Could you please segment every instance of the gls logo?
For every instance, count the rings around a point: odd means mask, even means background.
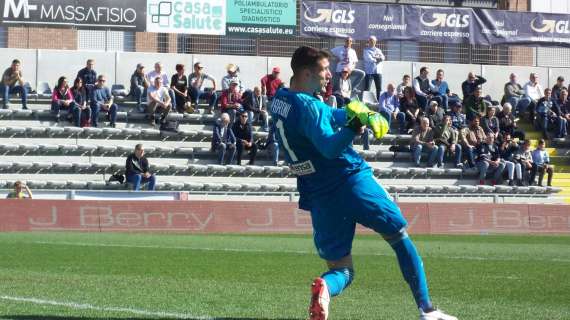
[[[537,28],[536,23],[537,17],[531,21],[531,28],[535,31],[540,33],[544,33],[551,32],[549,33],[570,34],[570,21],[566,20],[561,21],[553,20],[542,20],[542,26]]]
[[[23,10],[25,20],[30,18],[30,10],[37,10],[37,5],[29,5],[28,0],[5,0],[3,15],[3,18],[9,18],[11,12],[13,18],[19,18]]]
[[[421,21],[423,25],[430,27],[445,27],[464,28],[469,26],[470,15],[453,14],[437,13],[432,13],[432,22],[428,22],[423,18],[428,14],[424,13],[421,17]]]
[[[346,24],[353,23],[355,19],[354,15],[355,11],[353,10],[349,10],[339,9],[335,10],[329,9],[316,9],[317,16],[313,18],[307,15],[309,10],[305,10],[304,17],[308,20],[312,22],[318,23],[323,22],[330,23],[331,21],[335,23],[344,23]]]

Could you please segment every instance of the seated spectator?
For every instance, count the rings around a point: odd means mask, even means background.
[[[91,98],[92,126],[97,128],[98,124],[98,120],[99,112],[103,111],[107,112],[108,118],[110,121],[110,126],[114,128],[116,125],[116,119],[118,108],[117,104],[114,103],[113,98],[109,89],[105,84],[106,82],[106,77],[103,75],[99,75],[97,80],[97,84],[93,90]]]
[[[438,167],[442,168],[446,151],[449,151],[449,155],[454,158],[454,164],[456,168],[463,168],[462,159],[462,148],[460,144],[458,144],[458,132],[452,127],[451,118],[449,115],[445,115],[442,121],[438,126],[434,128],[434,140],[437,147],[439,148],[438,153],[439,158],[437,159],[438,163]]]
[[[338,108],[341,108],[348,104],[351,100],[352,90],[352,84],[350,78],[351,70],[345,67],[342,71],[339,77],[335,77],[333,85],[333,93],[336,98]]]
[[[79,108],[80,112],[80,127],[90,126],[91,120],[91,109],[87,103],[87,93],[81,78],[76,78],[73,86],[71,90],[73,97],[75,102]]]
[[[8,193],[6,198],[9,199],[32,199],[33,196],[31,191],[27,185],[21,181],[17,180],[14,184],[14,190]]]
[[[413,86],[418,104],[422,111],[426,112],[428,107],[428,102],[431,100],[436,89],[428,77],[429,75],[429,68],[425,66],[420,68],[420,75],[413,79]]]
[[[481,143],[477,149],[477,166],[479,170],[479,184],[484,186],[487,173],[494,174],[490,185],[495,185],[501,181],[503,172],[505,168],[505,162],[500,158],[500,154],[498,146],[495,143],[494,135],[486,135],[485,142]]]
[[[420,125],[415,128],[412,134],[411,145],[412,159],[416,167],[420,167],[421,158],[422,152],[428,153],[428,158],[427,167],[433,167],[437,159],[444,157],[441,155],[444,151],[444,149],[436,145],[434,141],[434,131],[429,126],[429,119],[422,117],[420,120]]]
[[[469,95],[463,102],[464,112],[466,115],[467,121],[471,121],[475,117],[480,117],[485,115],[487,106],[490,105],[484,98],[482,95],[482,87],[477,87],[472,94]]]
[[[551,110],[555,113],[555,120],[557,127],[557,131],[556,138],[563,138],[567,136],[568,126],[569,122],[568,121],[569,116],[567,112],[568,108],[568,99],[567,101],[568,92],[564,88],[560,93],[558,100],[553,100],[553,105]],[[563,103],[559,100],[562,99]]]
[[[20,67],[22,65],[18,59],[14,59],[10,67],[5,70],[2,77],[3,108],[8,109],[9,94],[19,94],[21,98],[22,105],[22,109],[27,110],[27,100],[28,90],[25,85],[25,84]]]
[[[543,96],[543,91],[542,87],[538,82],[538,77],[535,73],[531,73],[529,82],[525,84],[523,88],[525,92],[524,97],[520,101],[517,106],[517,115],[521,115],[529,111],[529,120],[532,124],[534,121],[534,113],[538,104],[538,102]]]
[[[271,155],[272,164],[275,166],[279,165],[278,164],[279,154],[279,143],[276,134],[276,126],[274,125],[270,128],[269,132],[268,137],[266,141],[265,146],[269,151]]]
[[[145,76],[144,70],[144,66],[140,63],[138,63],[136,69],[132,75],[130,81],[130,95],[134,98],[137,103],[137,110],[140,112],[145,112],[144,106],[142,104],[143,97],[145,96],[145,93],[149,86],[149,82]]]
[[[157,77],[161,77],[161,82],[163,87],[167,88],[169,96],[170,96],[172,103],[173,106],[176,105],[176,97],[173,90],[170,88],[169,83],[169,78],[167,73],[163,71],[163,66],[161,62],[156,62],[154,66],[154,70],[152,71],[147,74],[147,78],[150,85],[155,84],[154,79]]]
[[[244,89],[241,79],[239,78],[239,74],[240,70],[238,66],[234,64],[228,64],[226,67],[227,74],[223,77],[221,81],[222,87],[222,91],[225,91],[229,89],[232,83],[233,82],[237,82],[237,89],[240,94],[243,93]]]
[[[546,172],[548,176],[547,181],[547,186],[552,186],[553,170],[553,166],[549,164],[550,161],[548,153],[545,149],[545,140],[541,139],[538,143],[537,149],[532,152],[533,165],[533,169],[531,173],[531,182],[534,182],[535,177],[538,172],[538,185],[542,187],[544,175]]]
[[[142,184],[148,183],[147,188],[148,191],[154,191],[155,189],[156,178],[154,174],[150,173],[149,168],[149,164],[147,159],[144,155],[144,149],[142,144],[137,144],[135,147],[134,152],[127,157],[126,162],[126,169],[125,173],[127,182],[133,185],[133,191],[140,191]]]
[[[204,66],[200,62],[196,62],[193,67],[194,67],[194,72],[189,75],[189,92],[194,109],[197,109],[199,99],[206,99],[208,102],[208,110],[206,110],[206,114],[212,114],[214,109],[217,104],[218,97],[216,91],[216,82],[214,78],[207,74],[203,72]],[[204,83],[207,80],[211,81],[213,87],[209,91],[205,91],[203,87]]]
[[[407,87],[412,87],[411,78],[411,76],[406,74],[403,77],[402,83],[400,83],[397,87],[396,91],[399,99],[402,99],[404,96],[404,89]]]
[[[398,119],[399,128],[400,130],[406,126],[405,119],[406,118],[405,113],[401,112],[399,108],[400,102],[398,97],[395,91],[394,85],[390,83],[387,87],[387,91],[383,92],[380,96],[379,101],[379,111],[384,117],[388,122],[389,126],[391,126],[392,119]]]
[[[239,85],[239,81],[233,81],[228,89],[223,91],[220,99],[221,101],[221,109],[222,113],[227,113],[230,117],[230,122],[233,124],[235,121],[236,114],[238,110],[242,109],[242,100],[240,91],[238,89]]]
[[[400,111],[404,113],[405,117],[406,125],[400,128],[400,133],[404,134],[408,132],[408,130],[419,124],[419,119],[423,116],[423,112],[419,106],[415,96],[414,88],[409,87],[404,88],[404,97],[399,101],[400,107]]]
[[[155,114],[158,113],[161,115],[159,120],[161,124],[165,123],[168,115],[172,108],[172,102],[167,88],[162,85],[162,77],[155,77],[154,80],[153,85],[149,87],[147,101],[148,101],[147,110],[148,115],[151,126],[154,126],[156,122],[155,119]]]
[[[230,122],[230,116],[226,113],[222,113],[220,118],[215,124],[213,131],[212,143],[211,148],[213,152],[217,152],[218,156],[218,163],[221,165],[231,164],[234,159],[236,151],[236,138],[231,127],[229,126]]]
[[[85,87],[87,94],[88,100],[92,96],[92,92],[97,84],[97,78],[98,80],[97,72],[93,69],[96,62],[92,59],[88,59],[86,62],[86,67],[78,71],[76,78],[81,78],[83,82],[83,86]]]
[[[251,91],[247,90],[242,97],[243,105],[244,109],[248,115],[248,122],[253,125],[255,118],[262,122],[262,126],[261,130],[267,132],[269,129],[269,116],[267,110],[267,97],[262,94],[262,90],[257,86]]]
[[[444,109],[445,112],[449,112],[450,110],[449,106],[461,101],[456,94],[454,94],[450,91],[448,83],[444,79],[444,70],[438,69],[436,73],[436,79],[432,80],[432,83],[434,87],[434,95],[432,99],[438,103],[440,107]]]
[[[244,149],[249,151],[249,160],[248,164],[253,166],[257,152],[257,146],[253,138],[253,132],[251,124],[248,123],[248,116],[246,112],[239,113],[239,121],[234,122],[232,129],[236,139],[237,159],[237,164],[241,166],[241,160]]]
[[[502,111],[498,113],[500,132],[501,135],[505,135],[506,133],[510,134],[513,138],[517,138],[522,141],[525,140],[525,133],[521,130],[517,130],[517,123],[518,119],[515,119],[514,115],[512,112],[512,105],[508,102],[504,103]]]
[[[67,111],[71,117],[73,115],[73,121],[76,126],[80,127],[81,115],[80,117],[81,112],[79,107],[75,101],[73,97],[71,89],[69,87],[66,77],[63,76],[59,78],[57,83],[53,90],[52,97],[51,110],[55,117],[55,122],[59,122],[60,118],[60,111],[63,109]]]
[[[188,109],[194,111],[190,108],[187,108],[186,104],[188,100],[188,80],[185,74],[185,66],[182,64],[177,64],[175,68],[177,73],[172,76],[171,81],[171,89],[174,92],[176,105],[175,106],[177,113],[183,113],[188,111]]]
[[[515,108],[515,112],[518,111],[517,107],[520,101],[524,97],[525,93],[522,87],[517,81],[517,75],[514,73],[510,73],[510,81],[505,84],[504,87],[503,105],[508,102],[511,106]]]
[[[493,135],[496,141],[500,143],[500,127],[499,120],[496,116],[496,108],[491,106],[487,108],[485,116],[481,120],[482,124],[481,125],[486,135]]]
[[[568,130],[570,130],[570,100],[568,100],[568,91],[563,89],[560,93],[560,97],[557,103],[561,113],[561,115],[566,121],[567,126],[566,131],[566,137],[567,135]]]
[[[523,146],[515,152],[513,156],[513,162],[520,164],[521,169],[522,173],[522,185],[527,186],[534,182],[533,170],[534,166],[532,157],[532,153],[530,149],[530,140],[524,140]],[[532,176],[532,181],[530,180]]]
[[[555,105],[553,100],[551,96],[551,89],[547,87],[544,91],[544,96],[538,100],[536,111],[537,117],[536,116],[537,125],[542,131],[544,139],[548,139],[548,131],[552,131],[558,128],[560,132],[561,130],[566,129],[565,126],[560,126],[563,119],[559,119],[558,115],[554,110]]]
[[[341,72],[346,68],[350,71],[351,77],[351,88],[358,89],[365,76],[365,72],[362,70],[356,68],[356,66],[358,59],[356,52],[352,47],[353,43],[353,39],[350,37],[346,37],[344,46],[338,46],[329,50],[336,59],[337,62],[335,76],[334,74],[333,79],[337,79],[341,76]]]
[[[458,132],[463,129],[467,127],[466,116],[466,115],[462,113],[462,106],[461,102],[457,101],[452,106],[451,112],[449,114],[451,118],[453,128],[455,128]]]
[[[463,152],[466,154],[469,166],[474,168],[475,164],[475,158],[477,150],[481,144],[485,141],[486,137],[483,129],[480,125],[480,118],[475,116],[470,122],[469,127],[460,131],[460,141],[462,142]]]
[[[279,88],[283,87],[283,81],[279,78],[280,72],[280,68],[276,66],[277,67],[273,67],[271,75],[270,73],[261,78],[260,83],[261,81],[261,95],[266,96],[268,101],[271,101]]]
[[[559,100],[561,91],[563,90],[567,90],[567,89],[564,85],[565,80],[563,76],[559,76],[558,75],[556,84],[553,86],[552,91],[552,95],[554,100]]]
[[[437,101],[430,101],[429,106],[430,104],[430,106],[427,112],[427,116],[428,118],[430,123],[430,127],[434,128],[441,125],[443,121],[444,116],[445,116],[444,110],[439,106]]]
[[[461,86],[462,90],[463,98],[464,105],[466,100],[469,96],[470,96],[474,94],[477,88],[481,87],[482,84],[486,83],[486,79],[481,76],[478,76],[474,74],[476,73],[472,71],[468,73],[467,80],[464,81]]]
[[[514,141],[509,133],[506,133],[503,137],[501,144],[499,146],[499,150],[500,156],[505,162],[505,167],[507,174],[508,184],[512,186],[516,185],[521,187],[523,178],[522,173],[522,167],[520,162],[515,160],[514,155],[519,151],[519,145]]]

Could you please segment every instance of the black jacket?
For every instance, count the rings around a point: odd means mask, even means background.
[[[232,130],[235,136],[236,140],[245,140],[249,142],[253,142],[253,134],[251,125],[247,123],[245,125],[241,125],[239,119],[237,120],[236,120],[232,128]]]
[[[149,172],[149,167],[148,160],[144,156],[139,159],[138,160],[133,152],[132,154],[127,157],[126,164],[126,175],[128,176],[132,174],[141,174],[147,172]]]

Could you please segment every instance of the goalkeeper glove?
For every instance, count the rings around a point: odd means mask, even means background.
[[[359,101],[352,101],[346,106],[347,120],[347,126],[357,131],[360,126],[369,126],[372,130],[376,139],[380,139],[387,133],[389,129],[389,125],[386,119],[378,113],[370,110],[363,102]]]

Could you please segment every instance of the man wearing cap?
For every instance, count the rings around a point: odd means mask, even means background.
[[[280,72],[280,67],[276,66],[272,70],[272,74],[268,74],[261,78],[261,94],[267,97],[268,101],[271,101],[273,97],[279,88],[283,86],[283,81],[279,78]]]
[[[342,72],[345,68],[349,69],[352,75],[351,79],[352,83],[352,88],[359,88],[360,84],[365,76],[364,70],[356,69],[356,65],[358,61],[358,58],[355,50],[352,48],[353,40],[351,37],[346,37],[344,46],[339,46],[334,48],[330,50],[333,55],[337,60],[337,64],[336,69],[335,78],[340,78]]]
[[[382,81],[383,61],[385,60],[385,56],[380,49],[376,47],[377,39],[375,36],[370,36],[368,40],[368,45],[363,51],[363,55],[365,74],[365,91],[368,91],[370,88],[370,80],[373,80],[375,85],[377,99],[379,102],[381,91],[382,85]]]
[[[228,89],[223,91],[220,99],[221,101],[221,113],[227,113],[230,117],[230,123],[232,124],[234,123],[236,114],[238,110],[242,108],[242,99],[240,91],[238,89],[240,83],[236,80],[232,80]]]
[[[142,104],[142,100],[145,95],[145,90],[149,87],[149,83],[144,73],[144,66],[140,63],[139,63],[131,77],[130,84],[131,84],[130,89],[130,94],[137,103],[137,110],[140,112],[146,112]]]
[[[189,75],[189,92],[191,99],[192,104],[196,107],[198,103],[199,99],[207,99],[209,108],[206,113],[212,113],[213,110],[217,103],[218,97],[216,93],[216,83],[214,78],[207,74],[203,72],[204,66],[199,62],[194,63],[194,72]],[[203,90],[203,85],[206,80],[211,81],[213,87],[212,87],[211,91],[207,92]]]
[[[552,96],[556,101],[560,99],[559,98],[561,90],[566,89],[568,89],[564,86],[564,82],[565,80],[563,76],[558,76],[556,84],[553,86],[552,91]]]
[[[238,66],[232,63],[226,66],[227,74],[227,75],[223,77],[221,82],[222,84],[222,90],[224,91],[228,89],[229,88],[232,81],[236,81],[238,85],[237,89],[241,93],[243,92],[243,88],[241,79],[240,79],[238,74],[240,70]]]
[[[172,105],[176,105],[176,99],[174,91],[170,88],[170,82],[169,77],[167,73],[163,71],[163,64],[160,62],[156,62],[154,66],[154,70],[148,73],[147,76],[148,80],[151,85],[155,83],[154,80],[156,77],[161,77],[161,83],[163,87],[167,88],[169,96],[170,96],[172,103]]]

